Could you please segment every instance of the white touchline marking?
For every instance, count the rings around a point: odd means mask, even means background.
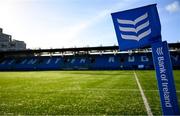
[[[140,83],[137,76],[135,70],[134,72],[134,76],[136,80],[138,86],[143,100],[145,106],[148,116],[153,116],[152,112],[146,97],[144,93]]]

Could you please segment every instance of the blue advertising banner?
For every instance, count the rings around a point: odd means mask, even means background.
[[[135,49],[149,45],[152,43],[159,41],[161,41],[161,27],[159,18],[156,6],[156,4],[152,4],[154,5],[150,5],[134,9],[123,11],[121,12],[111,13],[116,33],[117,39],[118,39],[119,47],[121,51],[124,50]]]
[[[169,55],[169,51],[168,47],[167,42],[162,42],[161,35],[161,27],[159,18],[156,6],[156,4],[151,4],[153,5],[150,5],[134,9],[123,11],[121,12],[111,13],[117,37],[120,50],[128,50],[135,49],[151,45],[152,49],[153,58],[154,64],[154,66],[156,70],[156,75],[158,83],[159,91],[161,100],[162,110],[164,115],[180,115],[176,93],[175,85],[174,83],[172,67],[171,60]]]
[[[180,114],[178,104],[177,95],[176,97],[176,92],[173,75],[172,69],[172,65],[169,53],[168,45],[166,41],[164,42],[159,42],[152,44],[152,51],[154,64],[156,71],[156,76],[158,81],[159,95],[160,93],[161,103],[164,116],[165,115],[176,115]]]

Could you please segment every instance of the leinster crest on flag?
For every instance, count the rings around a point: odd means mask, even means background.
[[[121,50],[125,50],[134,49],[147,46],[153,43],[154,42],[161,41],[161,28],[159,18],[157,11],[156,4],[152,4],[154,5],[149,5],[147,6],[129,10],[124,11],[120,12],[112,13],[112,17],[116,33],[120,49]]]

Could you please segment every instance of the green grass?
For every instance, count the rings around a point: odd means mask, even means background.
[[[93,115],[91,114],[98,115],[147,115],[146,110],[139,90],[135,79],[133,71],[43,71],[39,72],[0,72],[0,115],[12,114],[33,115],[53,114],[66,115]],[[160,115],[161,111],[158,91],[157,90],[157,84],[154,71],[136,71],[138,77],[140,82],[148,101],[152,111],[156,115]],[[177,90],[180,99],[180,71],[174,71]]]

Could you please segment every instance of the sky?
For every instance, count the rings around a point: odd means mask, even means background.
[[[56,48],[79,47],[107,46],[118,45],[112,20],[111,13],[130,9],[151,4],[157,3],[157,6],[160,18],[162,29],[162,39],[172,43],[180,41],[180,0],[0,0],[0,28],[3,28],[4,33],[12,35],[12,39],[20,40],[25,42],[27,44],[27,48],[34,49]]]

